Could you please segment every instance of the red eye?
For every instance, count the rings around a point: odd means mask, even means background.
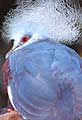
[[[28,36],[24,36],[21,41],[23,42],[27,42],[29,39],[29,37]]]

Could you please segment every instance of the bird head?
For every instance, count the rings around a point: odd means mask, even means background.
[[[16,8],[17,9],[11,9],[8,14],[5,18],[5,22],[3,24],[3,29],[2,36],[8,39],[9,40],[14,39],[14,46],[13,48],[17,46],[20,42],[20,41],[23,37],[28,35],[29,33],[32,35],[37,33],[41,36],[44,36],[49,38],[53,40],[51,41],[58,42],[59,42],[67,44],[72,44],[73,42],[80,41],[81,39],[81,35],[82,19],[82,15],[81,6],[78,0],[75,1],[77,2],[74,2],[74,0],[67,2],[69,1],[61,0],[40,0],[34,0],[36,1],[28,0],[21,0]],[[21,45],[23,45],[22,42]]]
[[[13,52],[24,47],[25,46],[27,46],[35,42],[42,41],[48,39],[47,37],[41,36],[41,35],[36,33],[34,34],[33,35],[28,33],[28,34],[23,35],[20,39],[16,41],[17,40],[11,40],[13,41],[13,45],[11,50],[6,54],[6,58],[8,58],[9,55]]]

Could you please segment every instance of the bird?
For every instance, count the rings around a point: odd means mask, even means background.
[[[8,15],[3,25],[3,37],[6,37],[8,39],[15,39],[14,44],[11,50],[7,53],[5,62],[3,66],[3,80],[5,85],[5,89],[6,89],[8,93],[9,99],[14,109],[19,112],[25,120],[81,120],[82,118],[82,62],[82,58],[73,49],[68,47],[66,44],[70,44],[75,43],[80,41],[81,35],[81,15],[80,13],[81,9],[80,5],[78,5],[78,1],[76,2],[78,6],[77,8],[72,2],[71,6],[67,1],[63,0],[50,0],[47,2],[46,0],[24,1],[21,1],[20,5],[15,9],[12,14],[12,9]]]

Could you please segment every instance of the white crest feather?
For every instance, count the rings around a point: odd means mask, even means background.
[[[78,6],[79,6],[78,11],[75,6],[71,7],[68,3],[67,6],[64,0],[36,0],[33,5],[31,0],[26,1],[24,0],[20,2],[18,3],[20,3],[18,7],[14,10],[11,10],[8,14],[4,23],[3,24],[3,36],[9,39],[16,39],[15,44],[19,44],[17,43],[19,42],[21,37],[25,34],[29,32],[34,33],[32,34],[37,33],[41,35],[50,38],[57,41],[54,42],[61,42],[70,43],[77,40],[80,36],[80,32],[78,27],[75,25],[78,23],[82,23],[82,15],[79,3]]]

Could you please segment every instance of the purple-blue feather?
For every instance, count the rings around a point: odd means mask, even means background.
[[[82,60],[77,53],[73,50],[61,44],[50,42],[52,41],[44,41],[42,42],[32,43],[31,45],[23,47],[23,48],[13,52],[9,57],[10,67],[11,72],[12,76],[12,80],[7,84],[10,86],[12,95],[12,100],[16,108],[24,117],[29,119],[32,120],[73,120],[82,118]]]

